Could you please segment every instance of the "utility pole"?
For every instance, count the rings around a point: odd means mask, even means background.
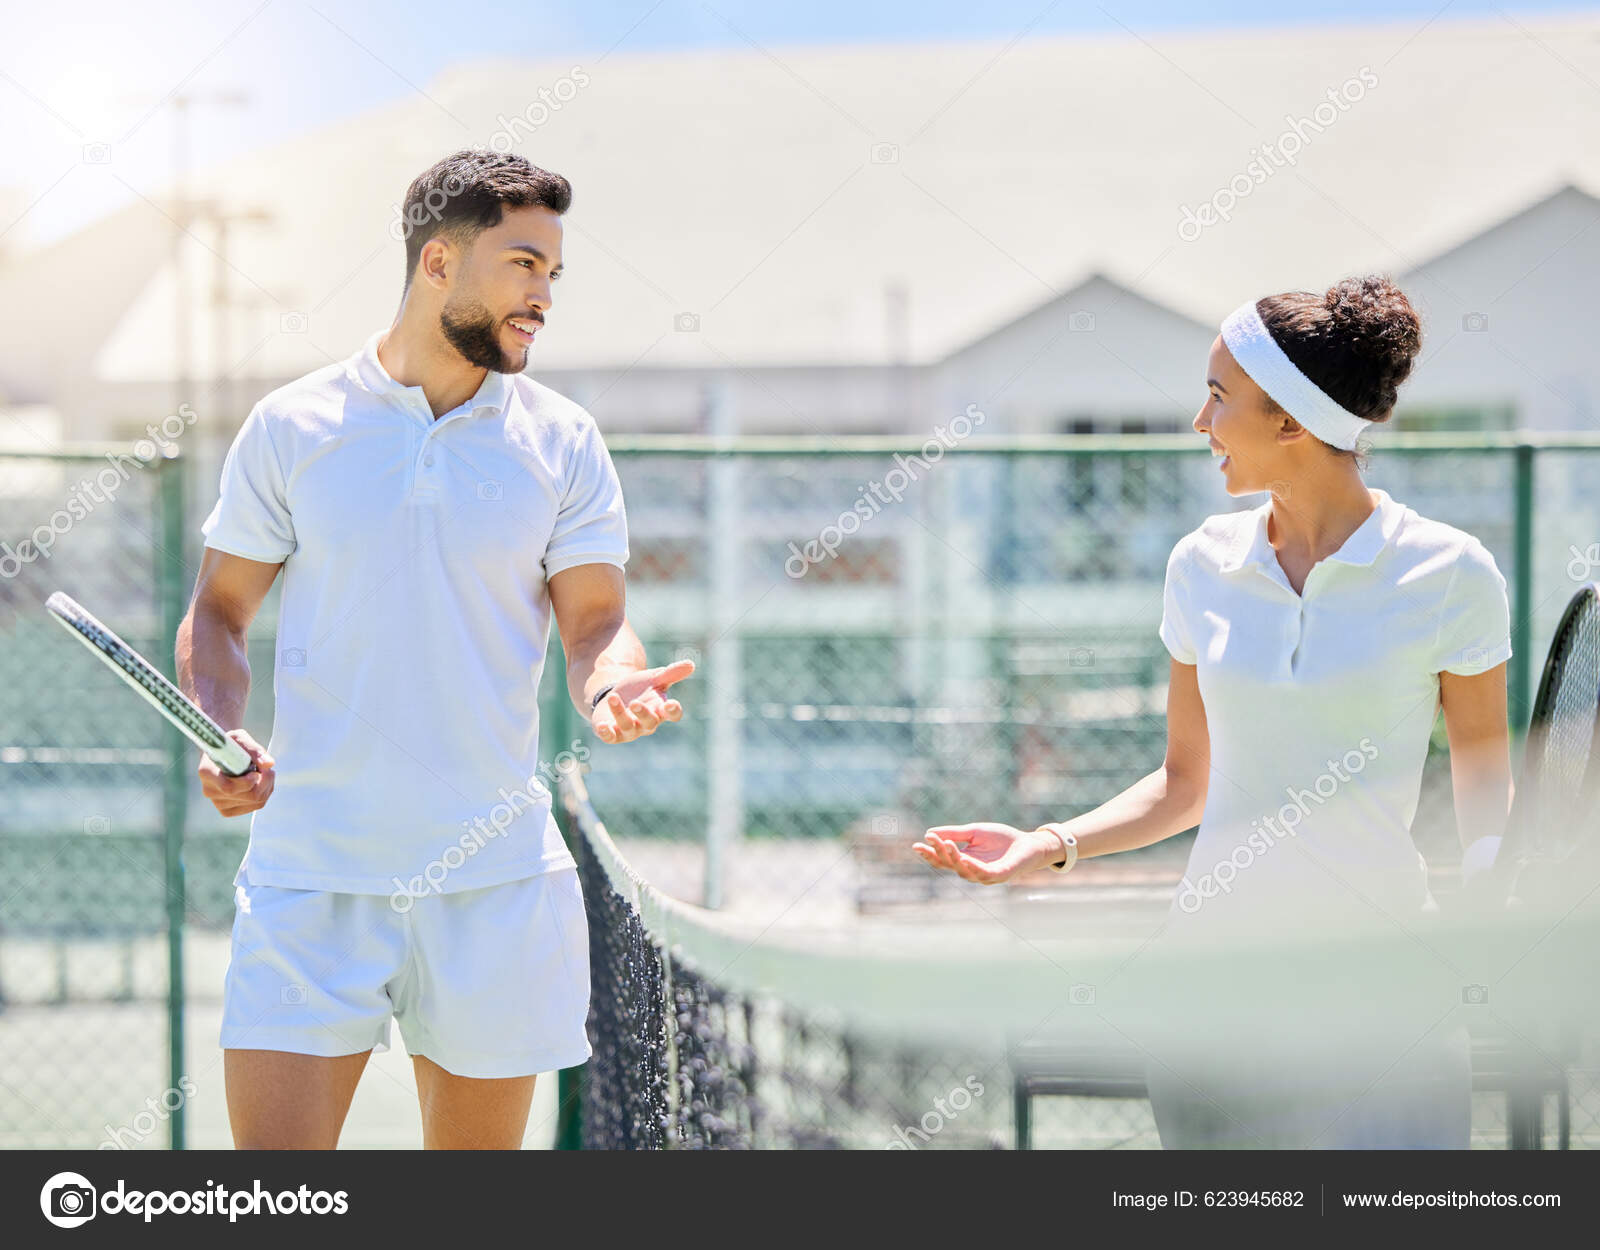
[[[184,242],[199,214],[196,210],[202,207],[191,200],[188,183],[190,170],[190,121],[192,108],[205,105],[242,106],[248,98],[243,92],[228,90],[184,90],[170,97],[174,117],[173,152],[172,260],[174,291],[174,410],[191,400],[193,382],[191,313],[184,253]]]
[[[173,412],[194,401],[193,320],[184,242],[192,236],[192,227],[206,216],[216,219],[222,215],[222,208],[213,202],[197,202],[192,198],[189,185],[191,153],[190,126],[194,108],[207,106],[236,107],[244,105],[249,97],[241,91],[224,89],[193,89],[177,91],[169,100],[173,110],[173,141],[172,268],[174,297],[173,386]],[[198,446],[190,453],[200,462],[201,473],[189,473],[190,487],[204,496],[215,485],[205,480],[214,456],[201,454]],[[219,279],[213,279],[213,315],[219,324],[227,318],[218,305],[216,293]],[[219,356],[213,367],[214,387],[219,393],[223,358]],[[197,443],[204,443],[212,423],[206,422]],[[219,265],[226,266],[226,248],[219,247]],[[237,218],[254,220],[253,213],[240,213]],[[214,335],[226,336],[226,330],[213,327]],[[225,244],[225,235],[218,238]]]
[[[190,382],[190,326],[184,258],[184,240],[188,232],[189,211],[188,176],[188,125],[190,97],[180,92],[172,100],[174,112],[173,155],[172,261],[174,294],[174,411],[187,401]]]
[[[229,258],[230,230],[234,225],[263,225],[273,220],[269,212],[254,207],[229,211],[213,200],[192,206],[195,220],[205,219],[213,225],[215,242],[210,305],[212,337],[211,366],[211,415],[198,432],[200,438],[192,453],[199,469],[197,487],[202,497],[215,488],[220,467],[222,446],[230,440],[239,416],[235,408],[234,381],[229,365],[232,350],[231,327],[232,298],[228,282],[231,266]]]

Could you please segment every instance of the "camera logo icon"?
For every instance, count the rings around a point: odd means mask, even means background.
[[[294,984],[290,984],[280,987],[280,1005],[304,1005],[307,1000],[307,990],[304,985]]]
[[[1600,543],[1590,543],[1586,549],[1581,551],[1575,544],[1569,544],[1569,548],[1574,558],[1567,565],[1568,576],[1574,581],[1585,581],[1596,567],[1600,567]]]
[[[1462,328],[1464,332],[1485,332],[1488,328],[1488,318],[1486,314],[1479,312],[1471,312],[1463,315],[1462,320]]]
[[[872,817],[870,823],[870,829],[873,836],[886,838],[898,836],[900,826],[898,817],[892,814],[879,814]]]
[[[1068,652],[1069,667],[1092,667],[1095,663],[1095,653],[1093,649],[1082,647],[1074,647]]]
[[[97,1199],[95,1187],[83,1175],[73,1172],[61,1172],[48,1179],[43,1186],[40,1199],[42,1213],[49,1222],[58,1227],[70,1228],[79,1226],[96,1217]]]
[[[869,152],[870,163],[882,165],[899,163],[900,155],[900,150],[897,145],[885,142],[879,142],[871,145]]]
[[[1096,327],[1095,315],[1091,312],[1079,310],[1070,314],[1068,321],[1069,332],[1093,332]]]
[[[1091,984],[1075,984],[1069,988],[1069,1003],[1074,1006],[1095,1005],[1096,1001],[1096,987]]]
[[[109,164],[111,160],[111,145],[104,143],[91,143],[83,145],[82,151],[82,161],[86,164]]]
[[[1463,985],[1461,995],[1463,1004],[1471,1006],[1483,1006],[1489,1003],[1489,987],[1485,984],[1475,984]]]
[[[682,333],[691,333],[700,331],[700,318],[697,314],[684,312],[674,316],[674,331]]]
[[[306,314],[299,312],[288,312],[280,315],[280,333],[305,333],[308,327],[308,320]]]
[[[285,648],[282,654],[282,662],[285,667],[304,667],[306,662],[306,653],[301,647]]]
[[[480,500],[489,501],[500,501],[503,497],[503,486],[499,481],[491,480],[486,480],[479,483],[477,487],[477,495]]]
[[[108,817],[103,815],[94,815],[85,818],[83,828],[86,835],[94,836],[108,834],[110,830],[110,821]]]

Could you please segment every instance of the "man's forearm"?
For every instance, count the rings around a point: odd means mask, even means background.
[[[179,626],[176,650],[176,665],[180,689],[226,730],[242,727],[251,684],[245,633],[231,630],[226,623],[206,613],[191,611]]]
[[[568,656],[567,673],[569,692],[575,705],[587,719],[592,713],[595,694],[621,677],[647,667],[644,647],[625,617],[615,623],[574,641]]]

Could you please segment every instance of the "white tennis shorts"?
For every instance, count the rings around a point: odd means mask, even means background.
[[[477,889],[415,897],[403,912],[392,907],[389,896],[288,889],[236,880],[236,912],[225,989],[221,1042],[223,1049],[267,1049],[328,1057],[389,1048],[390,1018],[397,1020],[408,1054],[424,1056],[453,1074],[476,1078],[500,1078],[543,1073],[584,1063],[591,1054],[585,1027],[589,998],[588,929],[575,868]]]

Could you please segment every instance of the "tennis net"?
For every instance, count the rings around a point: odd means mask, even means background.
[[[1474,1046],[1474,1143],[1506,1145],[1507,1107],[1542,1081],[1582,1117],[1574,1129],[1561,1111],[1562,1140],[1600,1146],[1594,1037],[1600,1002],[1586,973],[1600,926],[1595,907],[1437,918],[1414,930],[1332,934],[1287,924],[1273,950],[1187,951],[1159,941],[1161,924],[1124,919],[1085,900],[1040,909],[1032,922],[999,891],[985,925],[864,922],[854,929],[824,930],[794,912],[759,924],[673,899],[641,877],[604,829],[580,775],[568,773],[558,790],[590,913],[592,1058],[582,1079],[582,1144],[591,1149],[1150,1147],[1160,1144],[1146,1086],[1150,1072],[1203,1069],[1207,1045],[1232,1048],[1245,1035],[1262,1055],[1336,1053],[1346,1073],[1367,1064],[1377,1080],[1413,1044],[1470,1024]],[[1308,1059],[1300,1070],[1315,1085],[1319,1063]]]
[[[861,959],[861,933],[814,933],[804,918],[756,926],[671,898],[638,876],[599,821],[580,776],[566,774],[559,791],[589,910],[592,981],[590,1031],[594,1054],[586,1069],[581,1118],[585,1149],[661,1149],[1003,1147],[1012,1139],[1012,1053],[1051,1014],[1039,1002],[1094,1001],[1092,983],[1069,983],[1062,966],[1047,959],[1019,960],[991,935],[944,962],[926,958],[927,929],[885,925],[872,936],[873,958]],[[1135,1092],[1098,1103],[1094,1116],[1077,1130],[1094,1144],[1121,1144],[1154,1134],[1154,1126]]]

